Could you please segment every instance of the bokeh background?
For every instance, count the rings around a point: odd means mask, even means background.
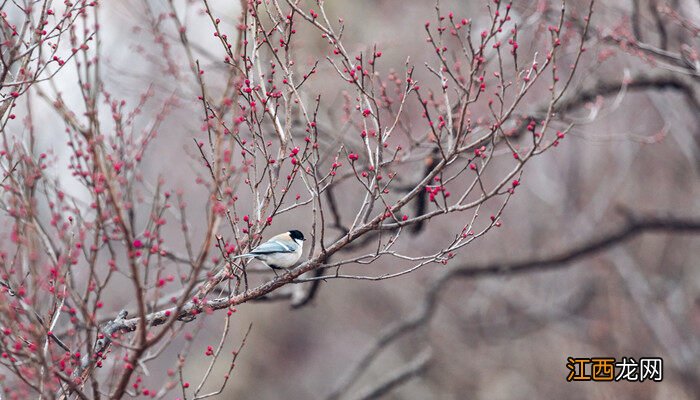
[[[472,279],[456,279],[444,287],[429,318],[421,326],[385,348],[347,391],[344,398],[358,398],[376,383],[428,353],[431,359],[420,373],[383,397],[389,399],[634,398],[657,399],[692,399],[700,392],[700,238],[691,236],[656,234],[643,236],[554,271]],[[520,189],[507,207],[500,226],[460,252],[449,265],[469,265],[547,255],[594,237],[623,223],[619,208],[690,215],[700,214],[699,110],[689,100],[697,88],[697,76],[667,68],[650,56],[616,42],[609,37],[633,37],[636,23],[648,44],[661,41],[653,7],[669,7],[688,21],[700,22],[700,6],[694,1],[621,1],[596,1],[593,28],[571,94],[575,95],[607,82],[624,82],[641,75],[651,77],[671,75],[688,84],[691,93],[666,87],[620,89],[588,100],[566,114],[576,124],[562,144],[527,164]],[[333,280],[323,283],[307,306],[293,309],[288,301],[244,304],[233,317],[227,346],[236,349],[250,323],[253,327],[221,399],[324,399],[389,327],[420,312],[431,284],[444,267],[431,264],[411,274],[380,282]],[[144,126],[163,101],[173,95],[179,99],[176,112],[169,114],[148,152],[141,172],[146,183],[163,176],[171,187],[180,187],[190,205],[205,204],[207,195],[194,181],[207,173],[198,163],[191,138],[201,136],[202,112],[195,100],[199,89],[172,26],[162,22],[162,32],[153,32],[153,21],[170,11],[163,2],[126,1],[103,3],[101,31],[105,85],[111,93],[133,105],[150,86],[154,99],[143,108]],[[402,71],[407,61],[416,66],[417,80],[431,79],[423,63],[436,61],[425,39],[424,22],[435,18],[435,2],[419,0],[325,1],[327,15],[345,19],[344,41],[351,52],[367,51],[376,43],[383,52],[381,69]],[[665,379],[660,383],[566,383],[566,357],[663,357]],[[203,349],[219,342],[225,315],[216,313],[203,317],[184,330],[198,333],[191,343],[180,336],[150,367],[143,386],[159,388],[183,346],[193,346],[184,371],[186,381],[198,382],[209,361]],[[215,91],[223,53],[198,2],[177,3],[211,90]],[[515,1],[512,15],[522,28],[521,46],[528,47],[528,35],[557,18],[558,1]],[[320,117],[330,127],[338,125],[342,100],[332,67],[322,61],[308,93],[322,92],[329,111]],[[466,221],[435,220],[418,235],[403,235],[398,248],[429,252]],[[684,28],[663,12],[667,50],[678,55],[683,45],[695,48],[698,30]],[[472,19],[476,27],[489,23],[484,1],[439,1],[442,11]],[[300,29],[297,45],[310,66],[326,46],[316,31]],[[211,2],[225,29],[233,33],[241,11],[234,2]],[[128,292],[115,290],[105,302],[103,316],[134,306]],[[49,134],[40,137],[40,146],[51,147],[60,162],[66,162],[69,153],[62,138]],[[307,215],[286,215],[275,221],[275,227],[309,229]],[[72,79],[55,80],[67,102],[80,100]],[[193,238],[204,230],[204,210],[193,207],[190,215]],[[168,67],[164,51],[180,64],[180,80],[162,72]],[[206,387],[216,388],[229,367],[223,361]],[[382,260],[363,269],[375,274],[396,269]],[[340,203],[351,216],[353,192],[339,194]],[[568,2],[567,7],[576,16],[586,11],[587,2]],[[40,117],[45,131],[55,122],[49,112]],[[528,104],[535,113],[542,105],[535,96]],[[176,225],[170,235],[178,237]]]

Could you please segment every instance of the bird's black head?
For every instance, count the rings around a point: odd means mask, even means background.
[[[305,239],[303,233],[298,230],[290,230],[289,233],[291,238],[295,240],[299,240],[304,241]]]

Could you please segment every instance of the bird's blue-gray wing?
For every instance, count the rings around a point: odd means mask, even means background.
[[[295,252],[296,248],[293,244],[289,244],[289,245],[275,241],[269,241],[260,245],[251,251],[250,254],[258,255],[276,253],[290,253]]]

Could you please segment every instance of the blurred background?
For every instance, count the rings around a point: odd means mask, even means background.
[[[646,234],[552,271],[469,279],[451,278],[434,297],[431,287],[446,267],[436,263],[399,278],[376,282],[345,280],[322,281],[314,297],[303,307],[291,308],[289,301],[243,304],[233,316],[226,347],[237,348],[251,323],[253,327],[225,389],[217,398],[256,399],[324,399],[333,393],[389,330],[414,319],[406,334],[382,347],[344,390],[341,398],[363,398],[379,382],[414,366],[416,371],[382,399],[636,398],[653,399],[692,399],[700,392],[700,237],[688,235]],[[502,225],[459,252],[449,265],[477,265],[545,256],[594,238],[625,223],[618,208],[699,216],[700,212],[700,143],[697,54],[700,3],[688,0],[598,0],[583,59],[571,90],[571,107],[560,113],[575,125],[561,144],[527,164],[521,185],[502,216]],[[199,89],[172,25],[153,23],[170,11],[165,2],[126,1],[103,3],[101,31],[105,85],[114,96],[134,105],[149,90],[155,100],[145,106],[141,114],[156,114],[165,98],[178,97],[176,111],[168,115],[143,160],[143,181],[154,182],[163,175],[170,186],[181,189],[189,205],[205,204],[207,195],[192,182],[207,173],[198,164],[191,137],[201,137],[202,107],[195,101]],[[419,81],[432,79],[423,63],[435,64],[434,53],[425,40],[424,22],[435,19],[435,2],[420,0],[325,1],[325,10],[331,19],[345,19],[344,41],[350,54],[370,50],[375,43],[383,52],[380,69],[403,71],[408,59]],[[566,357],[663,357],[663,382],[626,383],[566,382]],[[142,386],[159,388],[184,345],[193,347],[183,371],[186,381],[198,382],[209,361],[203,349],[220,341],[225,315],[214,312],[184,329],[197,334],[191,342],[179,336],[151,366]],[[199,2],[176,3],[210,88],[214,91],[224,55]],[[519,40],[523,48],[558,17],[558,1],[515,1],[511,15],[523,33]],[[342,114],[342,92],[332,78],[336,71],[322,59],[307,92],[323,94],[328,110],[319,118],[329,127],[339,127]],[[472,216],[468,213],[463,220],[435,219],[416,235],[403,235],[398,249],[431,252]],[[490,22],[485,2],[439,1],[442,12],[473,20],[475,32]],[[327,46],[314,30],[299,28],[300,63],[311,65]],[[234,32],[241,11],[234,2],[210,2],[225,31]],[[40,146],[53,148],[60,165],[69,155],[64,139],[49,134],[40,137]],[[114,292],[101,313],[108,316],[133,305],[127,293]],[[309,229],[306,215],[285,215],[275,220],[275,227]],[[68,103],[81,99],[70,78],[55,81]],[[193,238],[204,231],[204,210],[194,207],[190,215]],[[382,260],[356,270],[374,275],[396,270],[396,266]],[[216,389],[229,368],[224,361],[216,369],[206,388]],[[567,2],[568,12],[579,21],[588,8],[588,2]],[[544,104],[535,95],[523,107],[536,114]],[[353,215],[351,193],[339,193],[339,202]],[[40,118],[45,128],[55,122],[48,113]],[[178,67],[180,80],[163,72]],[[177,225],[165,235],[179,235]],[[577,29],[575,22],[567,22],[566,28]]]

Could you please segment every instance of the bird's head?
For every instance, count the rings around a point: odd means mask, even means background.
[[[302,232],[298,230],[291,230],[288,232],[290,237],[294,240],[298,242],[301,242],[306,240]]]

